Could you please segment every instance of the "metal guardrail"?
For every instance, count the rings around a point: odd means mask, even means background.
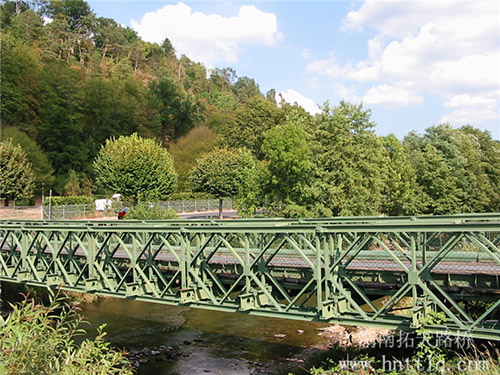
[[[404,218],[376,217],[339,218],[293,220],[257,219],[225,221],[211,220],[130,221],[125,222],[0,221],[0,280],[48,286],[62,285],[65,289],[157,302],[285,318],[411,330],[421,325],[425,317],[436,312],[443,313],[443,321],[425,327],[428,331],[463,334],[497,341],[500,336],[500,213],[491,214]],[[468,308],[469,301],[482,301],[485,309],[478,313]]]
[[[179,225],[210,225],[229,226],[233,225],[238,226],[254,226],[258,225],[269,226],[293,226],[306,224],[315,225],[358,224],[393,223],[391,224],[403,223],[405,224],[430,222],[434,224],[439,223],[455,224],[466,223],[496,222],[500,221],[500,213],[482,213],[478,214],[465,214],[445,215],[435,216],[431,215],[413,216],[355,216],[323,218],[286,219],[282,218],[248,218],[231,221],[215,219],[180,219],[158,220],[131,220],[119,222],[115,220],[103,220],[95,221],[91,219],[86,221],[78,220],[30,220],[29,223],[33,225],[71,225],[76,224],[89,226],[130,225],[147,224],[152,226],[159,225],[163,226],[166,225],[172,226]],[[0,220],[0,223],[25,223],[26,220],[13,218],[8,220]]]

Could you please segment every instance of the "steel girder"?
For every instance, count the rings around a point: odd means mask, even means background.
[[[500,340],[500,214],[416,218],[342,218],[303,220],[273,220],[199,221],[186,223],[182,221],[113,223],[82,222],[18,221],[0,222],[0,280],[46,286],[61,286],[66,289],[149,301],[268,316],[410,330],[420,326],[423,317],[433,312],[442,312],[445,317],[442,323],[426,327],[429,331],[465,334],[480,338]],[[482,301],[479,308],[470,309],[470,300]]]

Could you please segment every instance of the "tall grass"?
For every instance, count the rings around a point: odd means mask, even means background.
[[[52,293],[47,306],[37,303],[34,299],[26,297],[21,302],[12,304],[12,310],[7,318],[0,317],[0,374],[19,375],[23,374],[52,375],[99,374],[132,375],[132,368],[122,352],[111,347],[109,342],[105,341],[104,326],[99,327],[96,338],[83,340],[79,345],[74,342],[75,337],[86,332],[79,327],[84,318],[79,314],[77,307],[68,302],[67,298],[59,294]]]

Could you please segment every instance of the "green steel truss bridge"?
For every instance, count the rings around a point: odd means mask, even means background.
[[[162,303],[274,317],[405,330],[412,330],[419,327],[424,318],[439,312],[444,319],[424,327],[428,332],[471,335],[471,337],[500,340],[500,213],[446,216],[396,217],[355,217],[293,220],[277,219],[256,219],[225,221],[211,220],[135,221],[0,221],[0,280],[42,286]]]

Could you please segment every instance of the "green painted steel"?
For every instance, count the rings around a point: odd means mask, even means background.
[[[0,221],[0,280],[53,287],[58,286],[71,290],[171,304],[183,304],[195,307],[276,317],[407,330],[415,329],[425,316],[433,312],[443,312],[446,319],[438,325],[426,327],[429,331],[469,335],[473,337],[500,340],[500,213],[463,215],[406,217],[360,217],[292,220],[283,219],[135,221]]]

